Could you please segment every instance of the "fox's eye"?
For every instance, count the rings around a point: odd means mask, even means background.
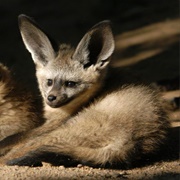
[[[65,84],[66,87],[70,87],[71,88],[75,87],[77,83],[73,81],[66,81]]]
[[[53,83],[52,79],[47,79],[47,86],[52,86]]]

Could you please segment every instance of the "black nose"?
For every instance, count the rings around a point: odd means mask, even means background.
[[[55,100],[56,100],[56,96],[52,95],[49,95],[47,99],[51,102]]]

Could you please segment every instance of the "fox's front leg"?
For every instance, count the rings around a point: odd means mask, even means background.
[[[6,162],[6,164],[12,166],[12,165],[25,166],[35,167],[38,166],[42,166],[42,161],[43,155],[41,150],[40,149],[36,149],[36,150],[29,152],[26,154],[24,156],[13,159]]]
[[[16,147],[16,150],[11,152],[10,153],[8,157],[5,157],[5,160],[4,160],[7,165],[11,165],[26,166],[34,167],[38,166],[42,166],[42,159],[43,155],[40,149],[42,148],[35,148],[27,147],[27,145],[21,150],[25,152],[24,154],[22,151],[22,154],[19,152],[22,147],[22,145],[18,146],[20,147]],[[29,152],[28,149],[31,149]],[[7,160],[8,158],[8,162]],[[12,160],[9,160],[10,159]]]
[[[55,166],[63,165],[67,167],[77,166],[78,162],[78,161],[72,159],[71,157],[60,154],[50,152],[46,152],[43,150],[47,148],[46,147],[42,147],[40,148],[28,153],[25,155],[21,157],[10,160],[5,163],[10,166],[16,165],[21,166],[28,166],[33,167],[42,166],[42,162],[47,162]]]
[[[6,164],[11,166],[15,165],[22,166],[28,166],[33,167],[42,166],[42,164],[39,158],[27,155],[25,156],[21,156],[23,157],[16,158],[12,160],[7,161],[7,162]]]
[[[65,135],[69,132],[69,127],[60,127],[55,130],[47,134],[43,134],[38,136],[33,139],[32,138],[28,139],[26,139],[20,143],[20,144],[15,147],[5,156],[0,161],[0,163],[5,163],[8,165],[30,166],[33,167],[37,166],[41,166],[43,164],[40,162],[47,162],[53,164],[51,165],[56,165],[73,166],[77,164],[77,161],[70,158],[69,154],[71,155],[68,150],[72,150],[71,143],[67,142],[67,139]],[[74,142],[74,136],[70,134],[70,140],[72,137]],[[72,142],[71,139],[70,142]]]

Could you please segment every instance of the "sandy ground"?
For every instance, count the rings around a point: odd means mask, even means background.
[[[159,162],[152,165],[141,168],[137,168],[130,170],[114,170],[100,169],[102,168],[97,169],[85,166],[81,166],[74,168],[64,168],[63,166],[57,167],[52,167],[46,164],[43,165],[43,167],[37,167],[33,168],[27,167],[16,167],[18,166],[10,167],[6,167],[8,166],[2,167],[0,165],[0,179],[5,180],[25,180],[23,179],[30,180],[48,180],[69,179],[76,180],[82,179],[89,180],[118,179],[130,179],[134,180],[139,179],[146,180],[144,179],[163,180],[179,180],[180,176],[179,177],[180,169],[180,162],[176,161],[171,161],[173,162]]]

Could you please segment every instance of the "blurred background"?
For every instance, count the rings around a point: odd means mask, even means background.
[[[116,42],[116,49],[113,58],[112,65],[127,68],[134,72],[138,73],[138,76],[144,77],[144,81],[154,82],[168,79],[169,80],[179,79],[179,42],[180,32],[179,9],[179,0],[163,0],[159,1],[155,0],[93,0],[89,1],[85,0],[53,0],[49,1],[39,0],[0,0],[0,61],[6,65],[11,69],[13,69],[15,77],[25,83],[32,86],[35,82],[34,73],[34,65],[30,55],[25,48],[19,32],[17,19],[19,14],[25,14],[35,19],[42,28],[61,43],[70,43],[75,46],[89,28],[100,21],[107,19],[111,20]]]

